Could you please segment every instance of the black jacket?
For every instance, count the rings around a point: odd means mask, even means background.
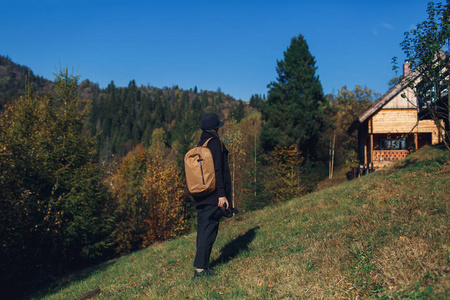
[[[211,205],[218,206],[218,197],[227,197],[230,208],[232,207],[231,180],[230,171],[228,163],[228,151],[225,146],[220,140],[218,134],[214,131],[208,130],[202,132],[198,146],[203,145],[209,138],[214,137],[208,144],[208,148],[211,150],[214,162],[216,182],[216,188],[210,195],[199,197],[194,197],[196,207],[207,205]]]

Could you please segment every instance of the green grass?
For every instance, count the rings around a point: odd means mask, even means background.
[[[413,154],[389,168],[351,181],[342,183],[285,203],[259,211],[236,216],[221,223],[218,238],[213,248],[212,261],[217,277],[192,282],[193,269],[192,264],[195,251],[195,233],[151,247],[72,275],[30,298],[34,299],[73,299],[99,287],[102,291],[92,299],[353,299],[363,298],[384,299],[445,299],[450,297],[450,234],[449,230],[450,170],[450,153],[429,147]]]

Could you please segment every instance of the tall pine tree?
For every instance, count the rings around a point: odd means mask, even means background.
[[[308,159],[316,160],[319,156],[319,146],[321,137],[332,125],[329,106],[325,99],[319,77],[315,74],[317,69],[315,59],[311,54],[303,35],[291,39],[291,44],[284,53],[284,59],[277,62],[276,70],[278,75],[277,81],[269,83],[268,100],[262,104],[262,115],[264,123],[261,135],[261,142],[264,149],[268,152],[277,146],[286,147],[293,146],[302,151],[304,156]]]

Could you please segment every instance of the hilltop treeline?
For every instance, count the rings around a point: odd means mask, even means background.
[[[94,98],[91,108],[91,113],[88,120],[88,127],[92,135],[98,135],[98,144],[101,160],[110,162],[114,156],[122,157],[128,153],[138,144],[142,144],[146,147],[150,146],[151,136],[154,130],[160,128],[164,131],[167,139],[164,144],[175,152],[173,154],[184,153],[194,142],[194,133],[198,131],[201,117],[206,112],[215,112],[222,118],[229,115],[239,120],[243,118],[245,107],[244,103],[236,100],[218,90],[217,92],[205,91],[198,91],[196,87],[190,90],[183,90],[175,86],[161,89],[149,86],[138,87],[133,79],[126,88],[119,88],[112,82]]]

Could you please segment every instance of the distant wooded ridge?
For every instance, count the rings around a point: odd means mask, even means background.
[[[0,55],[0,111],[3,106],[6,103],[17,96],[24,89],[27,82],[32,92],[37,92],[50,91],[53,85],[52,81],[41,76],[35,75],[29,67],[13,62],[9,56]],[[98,84],[94,83],[89,79],[84,79],[80,85],[80,99],[91,99],[102,91]],[[148,85],[139,87],[151,90],[172,90],[172,89],[184,91],[174,84],[172,87],[163,87],[159,88]],[[216,92],[199,89],[199,92],[207,91],[209,93],[223,94],[226,99],[233,101],[239,101],[231,96],[223,93],[219,87]],[[197,94],[198,90],[196,86],[189,90],[189,91]],[[266,96],[259,95],[261,98]]]
[[[202,114],[206,112],[216,112],[221,119],[231,118],[240,121],[249,110],[250,105],[256,111],[265,96],[253,95],[248,103],[234,98],[222,92],[219,87],[216,91],[198,90],[197,86],[188,90],[180,89],[177,85],[159,88],[148,85],[137,87],[135,80],[130,80],[128,87],[117,87],[113,80],[104,90],[87,78],[79,84],[79,98],[82,104],[93,102],[86,125],[91,135],[97,135],[98,147],[102,161],[109,160],[115,155],[121,157],[125,155],[139,144],[149,145],[152,131],[162,127],[167,137],[166,144],[170,149],[172,144],[181,145],[183,151],[189,147],[192,136],[198,128]],[[40,76],[36,76],[30,68],[14,63],[8,56],[0,56],[0,111],[3,111],[4,105],[23,94],[26,86],[33,93],[44,94],[53,91],[53,82]]]

